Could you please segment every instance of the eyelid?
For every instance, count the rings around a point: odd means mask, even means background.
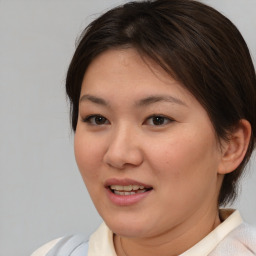
[[[90,125],[100,126],[108,124],[110,124],[109,120],[107,118],[100,114],[92,114],[88,115],[86,117],[82,118],[82,121]],[[105,119],[107,122],[108,123],[98,124],[94,121],[95,122],[90,121],[94,118],[97,118],[95,117],[100,117]]]
[[[160,117],[166,119],[164,120],[168,122],[166,124],[166,122],[163,124],[155,125],[157,124],[149,124],[147,125],[157,126],[161,127],[166,125],[170,123],[175,121],[174,119],[165,115],[161,114],[154,114],[149,116],[145,119],[145,120],[143,124],[147,124],[147,122],[151,119],[155,117]]]

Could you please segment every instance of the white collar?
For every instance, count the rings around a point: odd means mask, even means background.
[[[227,209],[223,209],[219,211],[221,216],[225,220],[203,239],[188,250],[179,256],[204,256],[209,254],[218,244],[222,240],[233,230],[243,223],[243,221],[238,211]],[[117,256],[114,248],[113,237],[113,232],[107,227],[105,223],[102,223],[100,227],[96,231],[90,238],[89,243],[89,249],[88,256],[95,256],[104,255],[113,256]]]
[[[228,209],[222,209],[221,211],[220,209],[220,214],[224,220],[224,221],[205,237],[200,241],[188,250],[180,255],[181,256],[202,256],[210,254],[216,247],[219,243],[222,240],[232,231],[236,228],[241,224],[243,223],[243,221],[239,212],[240,211],[236,211]]]

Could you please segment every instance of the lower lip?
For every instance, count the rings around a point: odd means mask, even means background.
[[[149,195],[152,190],[147,191],[143,193],[139,193],[131,195],[118,195],[114,193],[108,188],[106,188],[108,197],[109,197],[110,201],[116,205],[121,206],[127,206],[135,204],[139,202]]]

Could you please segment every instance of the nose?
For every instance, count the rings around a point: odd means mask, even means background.
[[[107,149],[103,158],[103,161],[108,165],[114,168],[119,169],[123,169],[129,166],[134,167],[141,165],[143,161],[143,155],[140,143],[139,144],[138,135],[134,130],[127,126],[124,126],[114,130],[113,129]]]

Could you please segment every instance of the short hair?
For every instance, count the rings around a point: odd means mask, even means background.
[[[230,132],[238,124],[241,119],[245,119],[249,121],[252,127],[252,132],[247,152],[242,162],[236,170],[225,175],[219,195],[218,203],[223,206],[236,198],[238,181],[253,151],[256,132],[256,78],[255,71],[248,48],[241,34],[232,22],[213,8],[199,2],[191,0],[153,0],[147,1],[131,2],[110,10],[91,23],[84,31],[81,36],[67,73],[66,84],[66,91],[70,101],[70,110],[72,127],[75,132],[78,118],[79,99],[84,75],[91,62],[100,54],[109,49],[134,48],[142,56],[153,60],[178,81],[194,96],[207,112],[215,131],[217,138],[228,140]]]

